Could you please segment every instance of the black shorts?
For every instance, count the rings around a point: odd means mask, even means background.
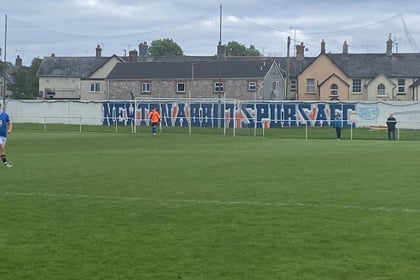
[[[151,126],[156,126],[160,123],[158,122],[153,122],[152,121]]]

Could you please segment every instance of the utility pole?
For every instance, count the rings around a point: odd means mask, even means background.
[[[7,69],[7,57],[6,53],[7,47],[7,15],[5,15],[5,30],[4,49],[4,53],[3,78],[4,81],[3,86],[3,110],[5,113],[6,109],[6,88],[7,81],[6,83]]]
[[[218,83],[216,88],[218,92],[218,118],[217,116],[218,122],[218,128],[221,128],[221,115],[222,117],[221,110],[221,65],[221,61],[223,57],[222,51],[224,51],[224,49],[221,42],[222,40],[222,5],[220,5],[220,9],[219,28],[219,35],[218,54]]]
[[[285,96],[285,100],[289,99],[288,98],[289,93],[290,89],[290,43],[291,39],[290,36],[288,36],[287,41],[287,54],[286,71],[286,79]]]
[[[294,30],[294,46],[293,44],[294,48],[294,58],[296,55],[296,34],[298,27],[294,27],[292,26],[288,29]]]

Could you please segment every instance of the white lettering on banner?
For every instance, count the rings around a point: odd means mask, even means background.
[[[334,103],[330,104],[322,103],[258,103],[246,102],[237,104],[233,103],[206,102],[189,104],[181,102],[153,102],[143,102],[136,105],[132,102],[106,102],[103,104],[104,108],[104,125],[113,125],[116,121],[120,125],[132,125],[133,121],[137,125],[148,125],[148,114],[153,106],[161,113],[161,118],[162,126],[188,126],[190,121],[192,126],[203,127],[217,127],[218,123],[229,128],[238,127],[243,128],[255,126],[259,128],[303,126],[329,126],[337,110],[342,113],[345,127],[350,125],[348,115],[356,112],[356,103]],[[118,112],[117,116],[114,112]]]
[[[125,125],[129,126],[148,125],[148,113],[152,105],[156,106],[162,117],[161,121],[162,126],[189,125],[200,127],[254,127],[255,120],[257,127],[278,127],[301,126],[331,126],[331,117],[341,111],[345,126],[365,127],[383,125],[391,112],[398,118],[398,128],[411,129],[420,129],[420,103],[416,101],[400,101],[372,102],[368,101],[340,102],[319,102],[278,101],[274,102],[262,101],[252,101],[225,100],[221,103],[217,100],[183,99],[162,102],[161,100],[87,101],[21,100],[10,99],[7,105],[7,111],[13,123],[56,123],[84,125]]]

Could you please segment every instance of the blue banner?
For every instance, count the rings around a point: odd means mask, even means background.
[[[149,112],[152,107],[156,108],[161,114],[161,126],[177,126],[182,127],[190,125],[196,127],[204,127],[249,128],[249,127],[266,128],[308,126],[319,127],[331,125],[331,121],[337,112],[342,113],[343,123],[343,127],[348,127],[355,124],[349,123],[350,114],[356,114],[356,103],[328,103],[316,102],[312,103],[294,102],[217,102],[199,102],[195,101],[190,104],[187,102],[178,102],[174,101],[166,102],[159,101],[141,102],[137,103],[128,101],[120,102],[103,102],[103,108],[104,116],[103,121],[103,125],[136,125],[141,126],[149,124],[148,116]]]

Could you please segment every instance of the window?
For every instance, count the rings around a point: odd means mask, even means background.
[[[297,80],[295,79],[291,79],[290,82],[290,90],[292,91],[296,91],[297,89]]]
[[[384,84],[379,84],[377,88],[377,95],[380,96],[385,96],[385,88]]]
[[[145,82],[141,84],[141,93],[150,93],[150,83],[146,82]]]
[[[176,92],[179,93],[185,93],[186,91],[185,82],[178,82],[176,85]]]
[[[90,92],[100,92],[100,83],[91,83],[90,86]]]
[[[332,84],[330,87],[330,96],[338,96],[338,86],[336,84]]]
[[[54,90],[53,90],[49,88],[45,88],[45,98],[53,98],[55,97],[55,93]]]
[[[362,92],[361,83],[361,79],[353,79],[353,93],[360,93]]]
[[[214,85],[214,92],[216,93],[220,93],[224,91],[224,86],[223,82],[215,82]]]
[[[315,92],[315,79],[307,79],[306,89],[306,93],[309,93],[314,94]]]
[[[272,89],[273,91],[277,91],[279,87],[279,82],[277,81],[273,81],[272,84]]]
[[[398,79],[398,90],[397,94],[404,94],[406,93],[405,84],[405,79]]]
[[[257,90],[257,83],[255,82],[249,82],[248,85],[248,91],[249,91],[253,92]]]

